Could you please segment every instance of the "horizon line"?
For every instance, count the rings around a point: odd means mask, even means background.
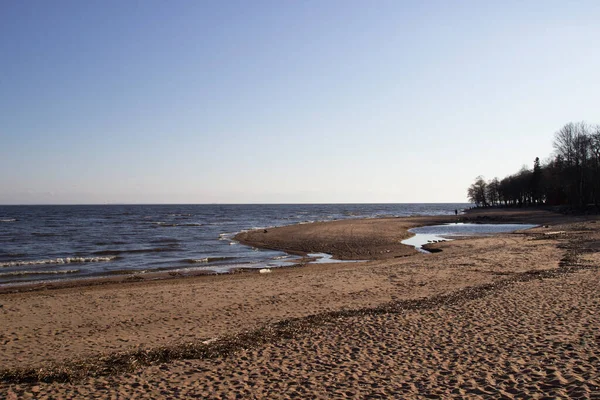
[[[244,203],[131,203],[108,202],[104,203],[24,203],[18,204],[12,203],[8,204],[0,204],[0,207],[5,206],[111,206],[140,205],[361,205],[392,204],[474,204],[469,202],[330,202],[316,202],[286,203],[268,202],[262,203],[258,202]]]

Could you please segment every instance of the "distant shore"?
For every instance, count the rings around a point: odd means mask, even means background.
[[[351,323],[359,338],[378,326],[378,340],[361,344],[367,353],[360,355],[364,365],[375,362],[382,351],[377,343],[410,334],[411,324],[396,322],[399,308],[414,304],[413,317],[435,322],[440,334],[454,326],[443,318],[454,318],[437,303],[459,308],[465,293],[482,293],[468,309],[478,310],[490,301],[490,307],[499,307],[493,293],[520,301],[525,292],[543,303],[556,284],[565,285],[564,279],[586,288],[587,303],[566,291],[557,307],[592,307],[600,303],[600,290],[593,290],[600,280],[597,217],[572,217],[541,210],[479,210],[456,216],[348,220],[288,226],[238,234],[241,243],[299,253],[326,252],[342,259],[370,260],[362,262],[308,265],[272,270],[270,274],[248,273],[167,278],[109,281],[90,286],[76,285],[0,294],[0,312],[3,321],[0,336],[4,351],[0,355],[0,394],[14,394],[21,397],[34,392],[38,398],[83,396],[100,383],[110,389],[107,394],[133,395],[146,383],[148,394],[174,391],[173,381],[185,376],[190,368],[205,371],[202,376],[177,384],[181,393],[204,395],[222,392],[253,395],[291,384],[287,374],[298,368],[287,365],[288,373],[273,371],[246,378],[260,383],[262,389],[235,386],[235,380],[221,370],[224,362],[250,375],[261,348],[274,353],[270,364],[286,363],[284,359],[305,357],[300,349],[279,353],[278,347],[302,343],[308,346],[325,346],[319,354],[327,358],[335,356],[328,344],[338,333],[325,322],[330,318]],[[399,243],[413,226],[460,221],[536,223],[541,226],[524,232],[432,244],[442,252],[425,255]],[[192,354],[210,354],[221,339],[233,349],[226,361],[218,356],[184,361],[175,349],[206,349]],[[553,309],[530,303],[524,313],[539,316],[528,322],[542,344],[546,339],[537,322]],[[594,372],[588,361],[582,361],[577,381],[565,380],[564,387],[594,386],[585,372]],[[149,359],[139,357],[147,351],[163,354],[166,367],[144,367]],[[317,383],[329,381],[316,369],[305,374],[322,390],[335,394]],[[586,332],[592,314],[568,328]],[[285,320],[304,327],[295,334],[284,333]],[[389,341],[388,351],[407,352],[404,342]],[[426,363],[412,364],[406,359],[406,366],[417,374],[426,370]],[[256,341],[257,349],[241,339],[265,334],[270,338]],[[479,324],[498,323],[493,315],[478,314]],[[306,329],[331,330],[318,337],[301,335]],[[41,383],[43,379],[76,380],[77,384]],[[461,364],[471,370],[485,367],[467,358]],[[508,332],[494,338],[505,347],[512,339]],[[432,345],[424,339],[409,344],[414,349]],[[408,376],[389,379],[387,384],[417,379]],[[476,383],[471,390],[490,390],[495,386]],[[569,369],[557,352],[555,365]],[[344,344],[336,351],[351,352],[352,344]],[[119,353],[133,364],[116,363]],[[466,396],[475,393],[457,383]],[[460,377],[461,365],[455,365],[452,372]],[[457,336],[456,349],[467,346]],[[439,351],[440,364],[445,356],[447,348]],[[246,347],[235,350],[236,339]],[[146,372],[128,375],[131,368]],[[430,312],[437,313],[435,319],[427,319]],[[505,363],[516,362],[507,354]],[[544,284],[530,280],[537,276]],[[570,362],[578,362],[574,352]],[[522,396],[527,394],[526,388],[520,388]],[[61,367],[64,374],[55,375]]]

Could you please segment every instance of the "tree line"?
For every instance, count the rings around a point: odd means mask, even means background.
[[[502,179],[495,178],[487,181],[479,175],[468,189],[468,199],[479,207],[497,206],[564,205],[581,208],[591,205],[600,206],[600,125],[590,125],[584,122],[574,123],[570,122],[555,133],[553,142],[554,152],[543,164],[537,156],[531,169],[525,165],[517,172]]]

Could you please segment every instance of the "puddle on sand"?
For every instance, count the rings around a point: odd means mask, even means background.
[[[325,253],[309,253],[311,254],[307,254],[307,256],[312,258],[316,258],[315,260],[310,262],[310,264],[314,264],[335,263],[339,263],[358,262],[367,261],[365,260],[343,260],[333,259],[333,256],[329,254]]]
[[[411,229],[408,231],[416,235],[403,241],[402,244],[413,246],[418,250],[425,253],[430,252],[422,248],[423,245],[438,241],[446,241],[451,240],[452,236],[468,236],[491,235],[499,233],[510,233],[518,230],[529,229],[538,226],[529,224],[481,224],[459,223],[450,224],[426,226]]]
[[[407,245],[413,246],[417,250],[424,253],[429,253],[431,252],[422,248],[423,245],[440,241],[447,241],[451,239],[433,234],[416,234],[416,235],[408,239],[403,240],[401,243]]]

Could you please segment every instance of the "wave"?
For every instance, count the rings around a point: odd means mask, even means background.
[[[119,270],[115,270],[107,271],[106,274],[109,275],[126,275],[142,273],[146,273],[148,271],[146,270],[140,270],[128,269],[130,270],[125,269],[121,269]]]
[[[159,221],[158,222],[154,221],[150,223],[152,224],[163,227],[167,227],[176,226],[176,224],[170,223]]]
[[[158,227],[178,227],[182,226],[184,227],[199,226],[203,226],[203,224],[199,223],[183,223],[181,224],[164,222],[158,221],[160,222],[151,222]]]
[[[7,267],[30,266],[36,265],[59,264],[82,263],[100,262],[104,262],[111,261],[118,257],[91,257],[87,258],[83,257],[67,257],[65,258],[47,259],[43,260],[19,261],[14,261],[4,262],[0,263],[0,267]]]
[[[158,248],[141,249],[121,250],[102,250],[94,252],[91,254],[100,255],[113,255],[128,254],[147,253],[166,252],[175,251],[179,250],[177,248],[169,247],[160,247]]]
[[[270,229],[276,227],[274,226],[255,226],[249,229],[251,230],[248,231],[261,230]]]
[[[0,222],[15,222],[18,220],[14,218],[2,218],[4,219],[0,219]]]
[[[173,244],[180,243],[181,241],[181,240],[173,238],[163,238],[159,239],[156,239],[151,241],[151,243],[160,243]]]
[[[237,258],[235,257],[205,257],[207,258],[197,259],[184,259],[183,261],[187,263],[193,263],[191,264],[200,263],[207,263],[223,261],[232,260]]]
[[[234,234],[236,233],[230,233],[224,232],[226,233],[220,233],[219,236],[218,240],[229,240],[236,235]]]
[[[24,257],[27,255],[24,253],[9,253],[2,251],[0,251],[0,257],[8,258],[12,258],[13,259],[19,257]]]
[[[240,263],[238,264],[210,265],[204,266],[197,266],[180,268],[172,269],[168,269],[168,272],[173,273],[190,273],[199,272],[215,274],[228,273],[234,270],[239,269],[252,269],[257,268],[263,264]],[[147,272],[153,272],[152,270]]]
[[[74,269],[72,270],[63,270],[41,271],[18,271],[4,272],[0,272],[0,278],[5,277],[17,276],[38,275],[45,275],[66,274],[79,273],[81,270]]]
[[[116,245],[124,245],[128,244],[128,242],[122,241],[112,241],[110,242],[96,242],[93,244],[97,246]]]

